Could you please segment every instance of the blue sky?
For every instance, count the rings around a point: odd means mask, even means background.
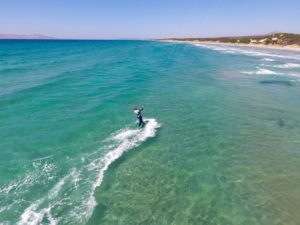
[[[253,0],[249,1],[235,0],[0,0],[0,33],[27,34],[40,34],[63,38],[71,38],[130,39],[139,39],[173,37],[199,37],[263,34],[275,31],[300,33],[300,0]]]

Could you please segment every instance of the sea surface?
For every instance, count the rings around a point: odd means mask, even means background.
[[[300,218],[300,54],[286,51],[215,45],[199,45],[168,43],[152,41],[9,41],[1,40],[0,45],[0,225],[23,224],[158,225],[226,225],[298,225]],[[148,122],[144,128],[139,128],[132,110],[133,106],[144,107],[143,116]]]

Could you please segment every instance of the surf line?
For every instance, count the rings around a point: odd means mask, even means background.
[[[157,129],[161,126],[154,118],[144,120],[149,122],[147,124],[143,129],[128,129],[122,130],[116,134],[111,137],[111,140],[115,141],[116,143],[111,151],[107,152],[100,160],[100,166],[98,169],[98,176],[94,184],[93,183],[91,194],[87,202],[87,209],[86,213],[87,217],[90,217],[96,204],[96,200],[94,196],[94,192],[96,188],[100,186],[104,178],[105,172],[112,163],[119,158],[126,152],[131,149],[138,146],[149,138],[156,136]],[[94,165],[94,162],[90,163]]]

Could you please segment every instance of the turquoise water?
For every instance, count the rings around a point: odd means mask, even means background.
[[[0,224],[179,224],[267,224],[295,224],[299,223],[300,193],[300,54],[285,51],[223,46],[179,44],[145,41],[0,41]],[[130,109],[134,106],[144,106],[143,116],[149,121],[145,129],[138,129],[134,115]]]

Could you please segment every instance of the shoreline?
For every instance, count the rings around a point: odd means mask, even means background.
[[[175,43],[183,43],[194,44],[215,45],[222,45],[236,47],[252,47],[264,49],[282,50],[289,51],[300,52],[300,46],[298,45],[284,45],[286,46],[278,45],[273,45],[255,44],[249,44],[231,43],[227,43],[216,41],[190,41],[172,40],[159,40],[159,41]]]

